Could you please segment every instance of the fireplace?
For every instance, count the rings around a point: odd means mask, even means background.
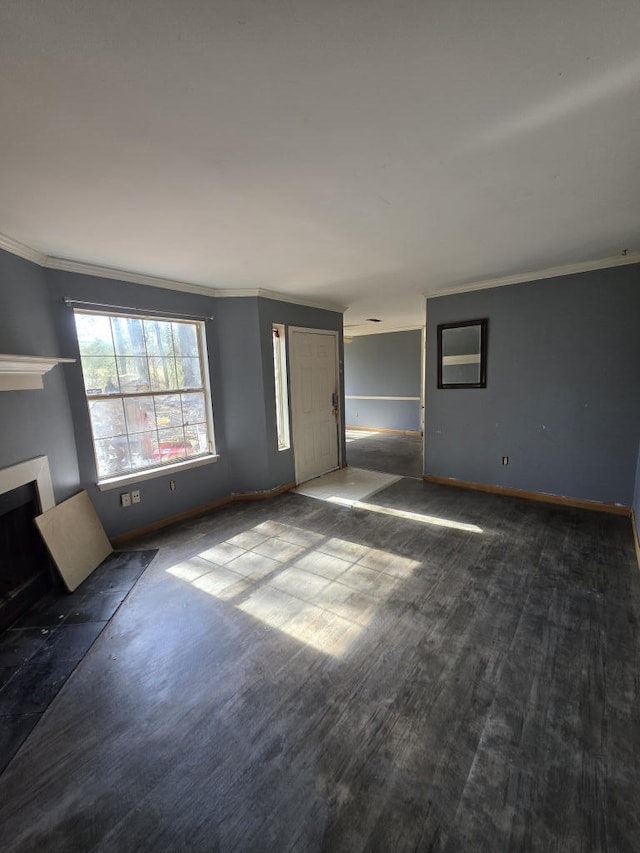
[[[55,505],[47,457],[39,457],[0,471],[0,631],[4,630],[38,600],[52,584],[52,575],[48,555],[33,521],[35,516]]]

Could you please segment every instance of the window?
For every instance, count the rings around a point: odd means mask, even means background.
[[[179,463],[215,454],[205,339],[203,322],[121,314],[107,314],[76,310],[75,318],[99,481],[160,468],[170,463]]]
[[[283,325],[275,324],[272,328],[274,364],[275,389],[276,417],[278,450],[288,449],[290,445],[287,380],[285,338],[285,329]]]

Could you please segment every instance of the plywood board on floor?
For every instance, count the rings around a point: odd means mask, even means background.
[[[35,522],[66,587],[70,592],[74,591],[113,550],[110,542],[99,519],[87,492],[83,491],[35,518]]]

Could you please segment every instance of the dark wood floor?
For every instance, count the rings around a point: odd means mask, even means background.
[[[423,437],[419,434],[400,434],[370,430],[362,431],[347,429],[347,461],[350,466],[408,477],[423,477]]]
[[[209,517],[140,541],[139,546],[161,550],[0,778],[0,839],[6,851],[474,851],[640,851],[640,579],[628,519],[448,488],[406,478],[368,500],[378,511],[353,510],[290,493],[261,504],[233,505]]]
[[[91,575],[72,596],[60,584],[42,597],[38,603],[0,635],[0,774],[31,731],[39,722],[46,709],[107,624],[140,575],[156,554],[154,550],[153,551],[113,552]]]

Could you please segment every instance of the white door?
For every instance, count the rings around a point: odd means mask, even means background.
[[[301,329],[290,327],[289,339],[292,421],[296,482],[301,483],[339,467],[338,444],[338,403],[337,332]]]

